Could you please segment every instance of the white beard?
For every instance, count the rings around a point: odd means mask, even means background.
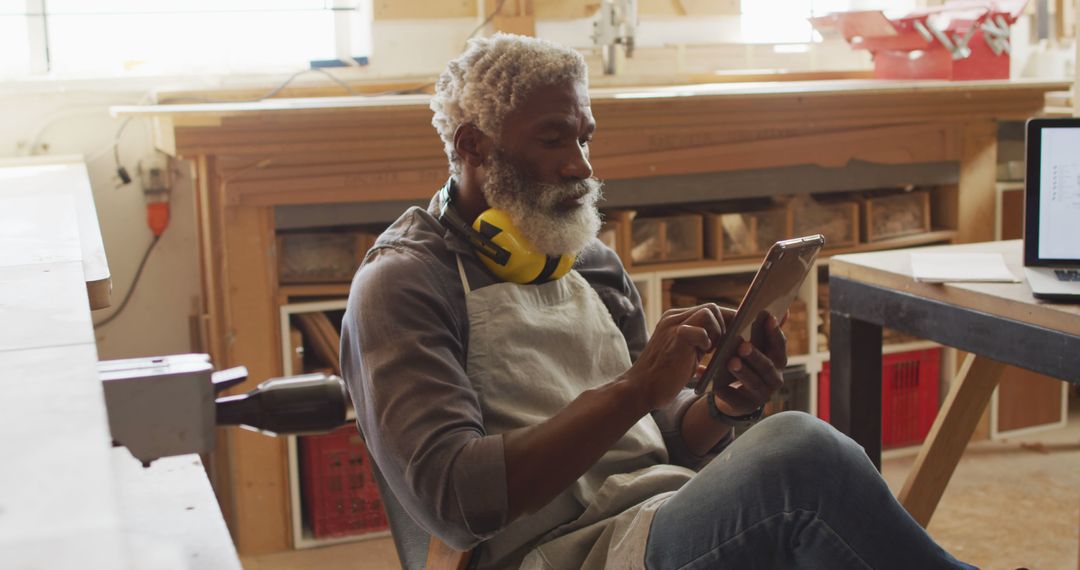
[[[524,176],[497,151],[492,155],[486,179],[481,190],[490,207],[506,211],[511,220],[524,237],[541,253],[548,255],[579,254],[599,232],[602,223],[596,204],[602,197],[601,182],[594,178],[560,184],[548,184],[531,181]],[[558,205],[564,200],[586,193],[582,205],[567,211],[559,210]]]

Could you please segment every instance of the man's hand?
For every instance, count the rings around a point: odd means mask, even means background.
[[[717,408],[727,415],[736,417],[749,414],[769,401],[773,393],[783,385],[782,369],[787,365],[786,339],[780,328],[780,324],[773,315],[767,315],[762,323],[764,330],[762,351],[750,343],[744,341],[737,350],[737,356],[733,357],[727,364],[728,369],[738,381],[730,385],[721,387],[713,393]]]
[[[685,386],[696,370],[702,354],[713,349],[726,330],[724,314],[718,305],[709,303],[689,308],[667,310],[657,325],[653,335],[638,358],[624,376],[640,390],[647,409],[654,410],[664,406]]]

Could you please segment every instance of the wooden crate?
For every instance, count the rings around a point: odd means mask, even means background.
[[[859,202],[850,200],[818,200],[804,196],[791,200],[790,206],[792,210],[793,234],[798,237],[820,233],[825,236],[825,249],[853,247],[859,244]]]
[[[622,250],[617,249],[626,268],[661,263],[699,260],[703,259],[703,222],[701,213],[687,212],[673,212],[644,216],[633,210],[621,210],[608,213],[607,220],[618,224],[617,243]]]
[[[789,307],[788,316],[781,328],[787,340],[787,355],[806,355],[809,351],[809,319],[807,302],[799,298],[795,298]]]
[[[285,233],[277,234],[278,279],[281,284],[349,282],[362,261],[367,251],[374,244],[375,236],[364,231],[328,231],[326,232],[307,232]]]
[[[625,224],[622,217],[605,214],[603,224],[598,235],[598,239],[618,254],[621,259],[628,259],[626,252],[626,238],[623,234],[623,227]]]
[[[909,235],[932,231],[931,218],[930,195],[929,191],[914,191],[860,197],[859,202],[861,209],[862,233],[863,239],[868,243]]]
[[[733,259],[762,257],[775,242],[793,236],[791,209],[786,206],[780,206],[753,210],[739,211],[720,211],[712,210],[704,212],[704,238],[705,254],[707,258],[719,261]]]

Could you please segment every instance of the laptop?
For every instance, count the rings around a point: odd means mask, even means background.
[[[1028,121],[1026,127],[1026,162],[1024,244],[1024,269],[1035,298],[1064,301],[1080,301],[1080,118],[1035,118]]]

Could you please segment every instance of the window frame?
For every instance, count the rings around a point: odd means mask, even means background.
[[[3,80],[19,79],[26,80],[39,79],[48,77],[54,73],[49,54],[49,14],[46,0],[22,0],[25,8],[28,43],[28,71],[24,74],[16,74]],[[333,13],[333,26],[330,32],[334,34],[334,57],[344,62],[345,66],[351,66],[354,53],[352,47],[353,38],[357,35],[355,29],[358,19],[353,17],[355,11],[366,11],[368,15],[367,22],[371,26],[373,13],[373,0],[326,0],[327,9]],[[278,74],[282,70],[259,67],[245,69],[233,69],[220,72],[227,74]],[[93,75],[100,79],[137,76],[139,74],[116,74],[94,73]],[[193,75],[204,75],[174,71],[164,74],[171,77],[183,77]],[[56,75],[55,79],[66,79],[70,77],[70,72]]]

